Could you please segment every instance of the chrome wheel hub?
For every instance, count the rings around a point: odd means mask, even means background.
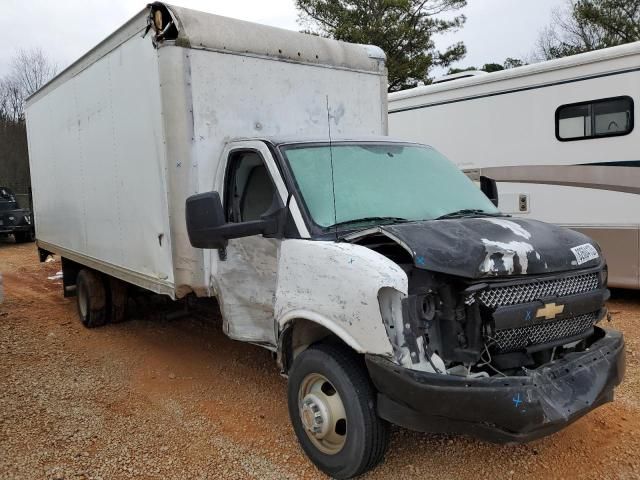
[[[332,456],[342,450],[346,441],[347,429],[347,420],[344,405],[337,390],[323,375],[314,373],[307,376],[302,383],[299,392],[299,414],[307,435],[314,445],[322,452]]]
[[[301,417],[306,429],[317,438],[324,438],[328,432],[330,419],[330,415],[326,404],[324,404],[320,398],[312,394],[308,394],[303,400]]]

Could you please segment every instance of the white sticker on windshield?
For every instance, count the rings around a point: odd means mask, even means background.
[[[571,248],[571,249],[577,261],[577,264],[580,265],[592,260],[599,258],[599,253],[593,245],[589,244],[584,244]]]

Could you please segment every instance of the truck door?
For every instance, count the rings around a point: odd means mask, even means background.
[[[281,241],[257,235],[229,241],[227,248],[218,257],[215,277],[223,316],[223,325],[226,335],[239,340],[275,345],[276,339],[274,324],[274,303],[278,253]],[[218,175],[223,199],[227,222],[244,222],[259,219],[271,206],[278,196],[285,203],[286,190],[274,161],[266,146],[259,142],[251,142],[255,148],[242,146],[227,150],[224,174]]]

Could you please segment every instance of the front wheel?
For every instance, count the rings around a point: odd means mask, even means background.
[[[341,346],[329,344],[320,344],[311,347],[298,355],[290,371],[288,387],[288,402],[290,418],[299,441],[306,454],[321,471],[337,479],[346,479],[360,475],[373,468],[382,460],[387,449],[389,436],[389,425],[377,416],[375,405],[375,392],[362,361],[356,354]]]

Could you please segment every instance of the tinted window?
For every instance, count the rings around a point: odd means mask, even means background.
[[[560,106],[556,112],[556,136],[560,141],[586,139],[625,135],[631,132],[634,126],[633,99],[626,96]]]

